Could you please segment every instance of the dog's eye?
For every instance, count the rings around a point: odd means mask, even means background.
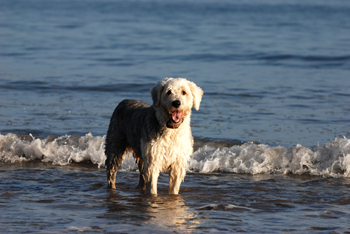
[[[169,95],[167,96],[172,95],[170,94],[172,93],[170,89],[169,92],[168,90],[166,94]]]
[[[182,95],[186,95],[186,92],[184,91],[182,91]]]

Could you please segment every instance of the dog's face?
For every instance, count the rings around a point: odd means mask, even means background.
[[[162,113],[162,119],[166,124],[168,128],[178,128],[183,122],[186,116],[190,115],[192,106],[198,111],[203,93],[202,89],[198,87],[195,83],[189,81],[183,78],[165,78],[154,87],[152,88],[151,92],[153,101],[153,105],[156,109],[160,109]]]

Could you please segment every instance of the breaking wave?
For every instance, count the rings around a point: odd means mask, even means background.
[[[235,173],[258,174],[288,173],[297,174],[307,174],[320,176],[335,177],[350,177],[350,140],[345,138],[336,138],[335,140],[324,145],[320,145],[314,148],[310,148],[299,145],[293,147],[287,148],[281,146],[273,147],[263,144],[246,143],[242,145],[222,148],[216,148],[205,146],[197,150],[193,155],[188,165],[188,171],[207,173],[212,172],[226,172]]]
[[[28,136],[18,136],[11,133],[4,135],[0,135],[0,162],[7,163],[11,163],[35,160],[40,160],[43,162],[52,162],[53,165],[66,165],[75,162],[79,163],[80,162],[90,161],[94,164],[98,164],[98,167],[104,166],[105,157],[104,152],[104,137],[94,136],[90,133],[83,136],[65,136],[57,137],[50,136],[44,139],[34,138],[32,135]]]
[[[312,148],[299,145],[287,148],[282,146],[271,147],[265,144],[246,143],[241,145],[236,145],[225,147],[219,147],[209,146],[208,142],[203,142],[191,157],[187,167],[187,172],[212,173],[233,173],[258,174],[271,174],[280,173],[305,174],[329,177],[350,177],[350,140],[345,138],[337,138],[332,142]],[[84,136],[66,136],[56,137],[50,136],[44,139],[36,138],[31,135],[25,137],[9,133],[5,135],[0,135],[0,163],[18,163],[36,160],[62,166],[67,165],[72,163],[91,162],[99,167],[104,167],[106,157],[104,153],[104,148],[105,136],[93,136],[90,132]],[[134,161],[133,157],[126,157],[120,170],[125,171],[136,171],[137,167]]]

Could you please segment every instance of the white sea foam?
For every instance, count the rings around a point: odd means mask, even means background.
[[[299,145],[287,148],[281,146],[273,147],[263,144],[246,143],[246,144],[229,147],[217,148],[204,145],[197,150],[192,156],[187,167],[187,172],[199,172],[203,173],[222,172],[256,174],[288,173],[299,174],[307,173],[313,175],[335,177],[350,177],[350,140],[345,138],[336,138],[335,140],[324,145],[320,145],[314,148],[310,148]],[[34,138],[30,141],[21,139],[17,135],[9,133],[5,135],[0,135],[0,162],[5,163],[13,163],[34,160],[40,160],[43,162],[50,162],[55,165],[66,165],[73,162],[83,162],[90,161],[100,167],[104,167],[106,157],[104,153],[104,148],[105,136],[93,136],[90,132],[84,136],[63,136],[56,138],[49,137],[44,139]],[[134,161],[133,157],[126,157],[120,170],[125,171],[137,171],[137,166]]]
[[[52,140],[50,137],[43,139],[34,138],[30,141],[22,140],[12,133],[4,135],[0,135],[0,162],[18,162],[38,159],[44,162],[51,162],[55,165],[65,165],[73,162],[81,162],[90,160],[93,163],[98,165],[99,167],[104,165],[105,158],[104,151],[104,137],[95,137],[90,133],[82,137],[74,136],[62,136]]]
[[[189,171],[205,173],[214,172],[229,172],[236,173],[259,174],[286,173],[301,174],[307,173],[313,175],[336,177],[350,177],[350,140],[345,138],[336,138],[335,140],[324,145],[320,145],[314,148],[309,148],[298,145],[290,148],[286,148],[281,146],[273,147],[263,144],[252,144],[248,143],[240,146],[235,146],[228,148],[214,148],[205,146],[196,151],[191,158],[188,167]]]
[[[50,137],[43,139],[36,138],[32,136],[32,140],[23,140],[14,134],[10,133],[5,135],[0,134],[0,162],[7,163],[11,163],[35,160],[40,160],[43,162],[52,162],[53,165],[66,165],[75,162],[83,162],[90,161],[100,167],[104,167],[106,157],[104,152],[105,136],[94,136],[90,133],[80,137],[78,136],[63,136],[56,138]],[[121,170],[128,171],[135,170],[137,169],[133,157],[127,157],[122,165]]]

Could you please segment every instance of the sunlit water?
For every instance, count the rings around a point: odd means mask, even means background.
[[[350,4],[346,1],[258,1],[236,2],[222,0],[188,1],[9,1],[0,3],[0,232],[60,232],[192,232],[196,233],[207,232],[325,233],[349,231],[350,138]],[[151,103],[150,89],[163,77],[184,77],[194,82],[205,91],[200,109],[192,114],[192,130],[195,137],[195,150],[187,167],[187,175],[178,196],[167,196],[168,174],[161,174],[158,197],[146,196],[135,189],[138,179],[137,168],[132,158],[126,159],[118,175],[116,191],[107,191],[104,163],[104,139],[112,112],[121,99],[130,98]]]

